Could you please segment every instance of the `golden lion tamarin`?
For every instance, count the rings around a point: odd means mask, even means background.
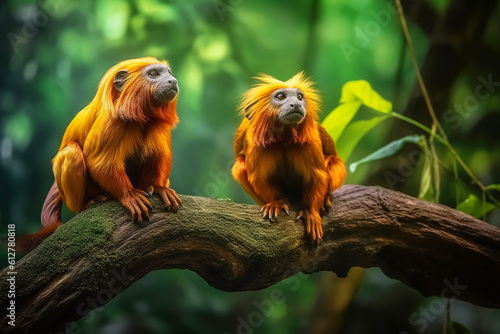
[[[332,204],[331,193],[342,185],[346,174],[345,167],[341,158],[337,154],[334,142],[327,132],[316,120],[320,102],[319,97],[311,82],[300,72],[284,83],[268,75],[263,75],[258,78],[261,83],[253,87],[244,94],[239,111],[246,116],[237,130],[234,141],[236,161],[232,169],[233,176],[262,208],[264,218],[274,221],[283,209],[288,215],[290,206],[298,208],[296,220],[303,219],[308,234],[316,246],[321,242],[323,234],[320,213],[322,209],[328,211]]]
[[[167,209],[176,210],[181,206],[181,200],[170,186],[169,177],[172,164],[171,131],[179,121],[176,112],[176,103],[179,90],[176,78],[173,76],[168,62],[148,57],[123,61],[109,69],[100,82],[96,95],[89,105],[79,112],[68,126],[64,135],[58,152],[52,161],[55,180],[44,202],[41,217],[42,229],[38,232],[22,237],[20,241],[20,249],[30,249],[39,243],[61,225],[62,200],[72,212],[79,212],[98,199],[115,198],[131,213],[133,220],[140,222],[144,219],[148,219],[151,206],[147,196],[155,193],[161,197]]]

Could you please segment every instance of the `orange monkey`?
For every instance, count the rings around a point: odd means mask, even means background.
[[[148,219],[151,206],[147,196],[155,193],[161,197],[166,208],[175,211],[181,206],[181,200],[170,186],[169,177],[172,164],[171,131],[178,121],[176,105],[179,88],[175,77],[173,77],[168,62],[148,57],[123,61],[109,69],[100,82],[96,95],[89,105],[79,112],[68,126],[64,135],[58,152],[52,161],[55,180],[44,203],[41,215],[42,229],[38,232],[22,237],[20,241],[20,248],[26,250],[34,247],[61,225],[62,200],[72,212],[80,212],[97,200],[102,200],[109,197],[116,198],[131,213],[133,220],[141,223],[143,218]]]
[[[290,206],[298,207],[297,220],[303,219],[308,234],[316,246],[321,242],[323,234],[320,210],[328,211],[332,204],[331,193],[342,185],[346,174],[345,167],[341,158],[337,154],[334,142],[325,130],[317,121],[320,99],[311,82],[300,72],[284,83],[266,74],[258,78],[262,82],[245,92],[239,109],[245,116],[236,133],[234,143],[236,161],[232,169],[233,176],[262,208],[264,218],[274,221],[283,210],[288,214]]]

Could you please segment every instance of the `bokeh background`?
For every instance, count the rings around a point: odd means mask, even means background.
[[[93,99],[98,82],[108,68],[124,59],[148,56],[169,60],[180,85],[178,112],[181,122],[173,133],[174,163],[171,176],[172,186],[178,193],[231,199],[236,202],[252,204],[252,200],[229,175],[233,160],[232,139],[240,120],[236,108],[241,94],[256,81],[251,78],[265,72],[284,80],[302,70],[315,81],[323,100],[321,119],[337,106],[342,86],[346,81],[362,79],[369,81],[375,90],[394,104],[394,109],[427,124],[431,124],[420,93],[415,88],[415,76],[404,41],[398,16],[392,10],[393,2],[383,0],[272,0],[111,0],[107,1],[47,0],[36,1],[4,0],[0,6],[0,28],[2,33],[0,59],[0,217],[3,234],[8,223],[16,223],[18,234],[38,231],[40,208],[53,179],[50,161],[56,152],[65,129],[75,114]],[[397,281],[388,279],[377,268],[363,271],[355,271],[348,280],[337,279],[331,272],[297,276],[260,292],[226,293],[212,288],[193,272],[177,270],[152,272],[103,307],[96,310],[77,323],[81,333],[441,333],[445,317],[444,302],[435,298],[425,298]],[[500,9],[496,1],[416,0],[403,2],[417,57],[438,115],[454,146],[471,168],[485,184],[499,183],[500,153],[499,137],[500,115]],[[414,196],[418,195],[420,176],[418,165],[396,185],[388,183],[386,171],[396,171],[416,147],[411,145],[397,156],[361,166],[346,182],[394,188]],[[500,333],[500,312],[456,301],[452,303],[451,316],[477,333]],[[418,130],[395,120],[388,120],[376,127],[356,147],[347,164],[365,156],[390,141]],[[450,171],[443,168],[440,203],[456,206],[457,188]],[[277,289],[283,292],[284,300],[267,313],[259,308]],[[462,174],[459,188],[461,198],[476,191],[466,176]],[[486,217],[488,222],[499,225],[499,214],[494,211]],[[477,86],[489,96],[478,97]],[[480,78],[491,81],[487,87]]]

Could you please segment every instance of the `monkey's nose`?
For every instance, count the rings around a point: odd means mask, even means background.
[[[173,79],[169,79],[168,82],[169,84],[173,85],[177,85],[178,82],[177,81],[175,78],[171,78]]]

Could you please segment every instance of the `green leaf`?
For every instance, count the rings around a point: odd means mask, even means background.
[[[448,323],[447,334],[472,334],[472,332],[464,325],[460,323],[453,321],[451,321]]]
[[[420,185],[419,198],[424,200],[433,201],[434,199],[435,191],[433,185],[432,178],[433,156],[425,138],[421,138],[423,139],[418,143],[422,149],[424,156],[424,165],[422,170],[421,179]]]
[[[392,155],[399,151],[403,147],[405,143],[418,143],[421,139],[419,135],[410,135],[393,141],[372,153],[362,159],[350,164],[349,168],[351,172],[355,172],[356,169],[360,164],[381,159]]]
[[[355,115],[361,106],[361,102],[357,101],[355,102],[351,102],[345,103],[340,105],[331,112],[324,120],[322,124],[335,142],[337,141],[349,123]]]
[[[436,153],[434,141],[430,141],[430,146],[432,157],[433,184],[434,188],[434,197],[433,202],[438,203],[439,203],[440,188],[440,184],[439,163],[439,159]]]
[[[468,214],[476,218],[481,219],[483,216],[483,202],[479,198],[472,194],[470,194],[468,198],[459,204],[456,209],[463,212]],[[490,213],[496,206],[486,201],[485,206],[485,210],[484,214]]]
[[[345,161],[347,161],[354,149],[357,144],[364,136],[368,132],[379,123],[387,118],[387,116],[377,116],[370,119],[356,121],[348,125],[341,136],[336,143],[338,155]]]
[[[392,109],[392,104],[388,101],[384,99],[376,92],[372,88],[368,82],[363,80],[347,82],[342,88],[340,101],[340,105],[331,112],[325,119],[322,124],[335,142],[338,140],[343,133],[350,122],[356,114],[362,104],[363,104],[377,111],[388,114]],[[358,142],[362,137],[360,135]],[[342,159],[347,160],[345,156]],[[354,146],[358,143],[355,141]]]
[[[363,80],[356,81],[350,81],[343,85],[340,103],[356,102],[360,102],[365,105],[377,111],[384,113],[389,113],[392,109],[392,104],[388,101],[382,98],[371,86],[367,81]]]
[[[488,186],[485,188],[488,190],[496,191],[500,191],[500,184],[492,184]]]

